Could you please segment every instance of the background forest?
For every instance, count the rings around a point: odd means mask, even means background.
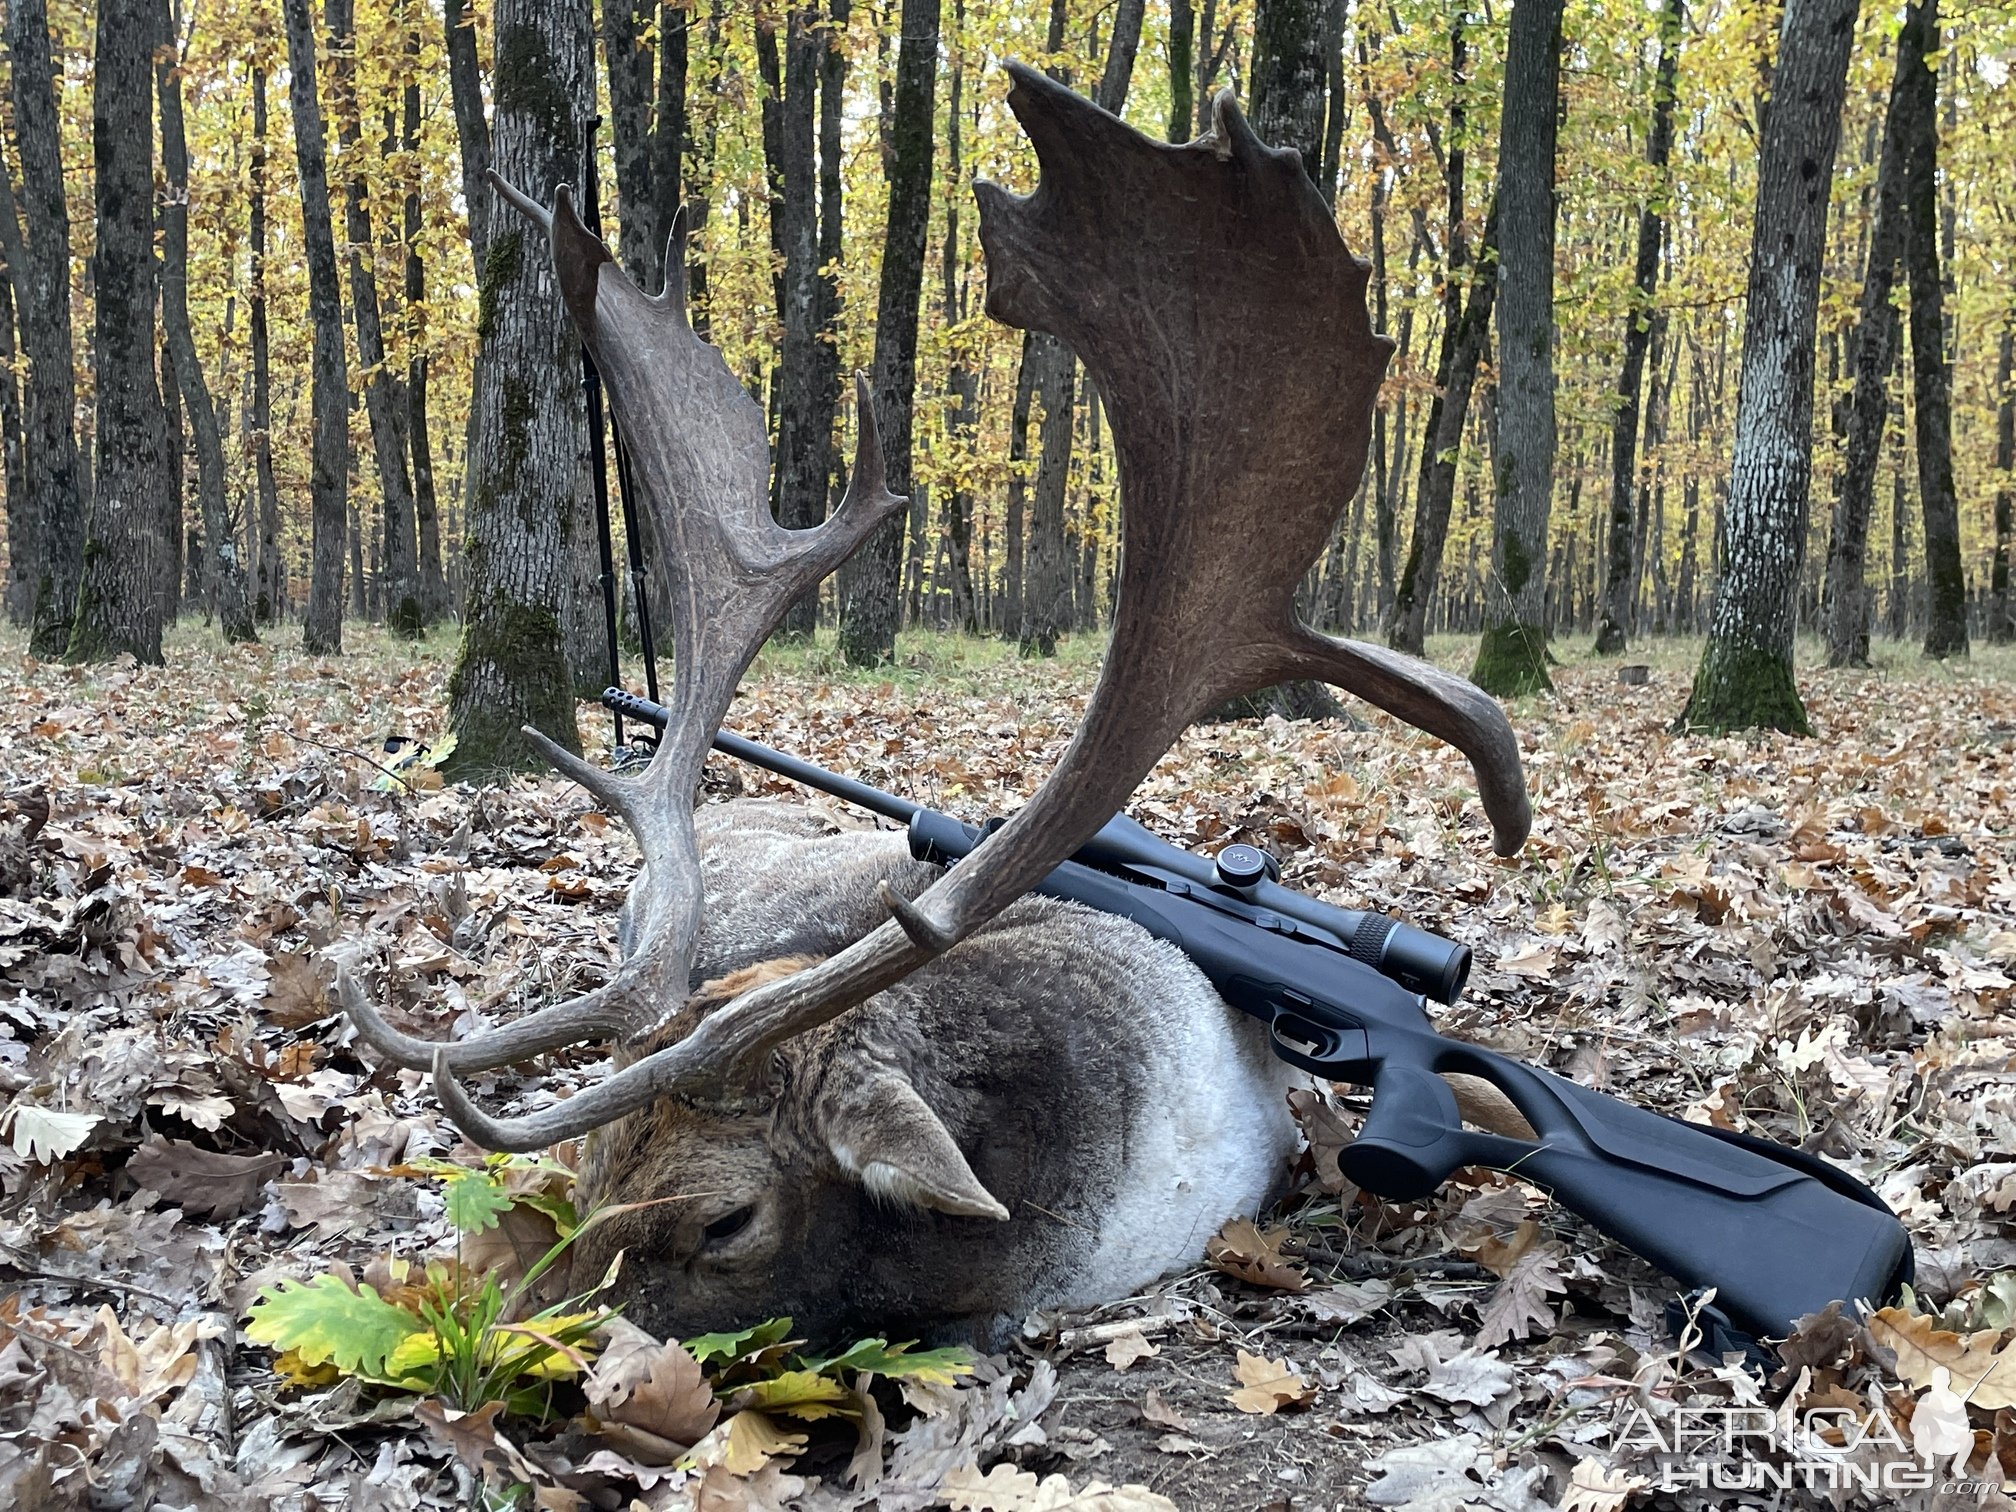
[[[1864,659],[1870,624],[1941,654],[2008,635],[2016,388],[2012,373],[2016,12],[1793,3],[1536,4],[1526,63],[1504,5],[1324,0],[770,5],[734,0],[535,7],[418,0],[9,2],[0,235],[9,612],[44,656],[159,655],[159,621],[216,614],[231,637],[302,616],[309,650],[339,650],[346,616],[416,634],[465,610],[472,557],[486,562],[463,659],[514,638],[490,607],[537,598],[504,565],[521,557],[563,564],[554,631],[579,689],[605,681],[585,407],[564,382],[486,404],[473,375],[484,339],[572,342],[555,299],[516,297],[521,244],[482,176],[495,156],[535,194],[580,175],[580,129],[590,108],[613,245],[652,290],[678,207],[694,318],[771,416],[779,518],[813,523],[844,483],[845,374],[870,371],[907,519],[792,619],[835,618],[850,662],[887,659],[899,622],[992,631],[1042,654],[1107,611],[1117,564],[1116,476],[1096,391],[1058,343],[989,322],[968,184],[977,175],[1029,189],[1035,164],[1005,105],[1004,58],[1042,65],[1152,134],[1179,141],[1208,129],[1213,91],[1233,86],[1267,139],[1297,146],[1351,246],[1372,261],[1374,322],[1396,341],[1367,474],[1304,596],[1311,620],[1418,650],[1429,629],[1595,630],[1605,651],[1635,634],[1706,629],[1725,551],[1753,240],[1774,203],[1759,183],[1774,65],[1852,21],[1836,152],[1825,106],[1791,133],[1806,170],[1835,162],[1813,330],[1793,332],[1791,370],[1812,370],[1811,478],[1775,483],[1776,513],[1740,507],[1743,538],[1771,536],[1799,625],[1826,631],[1837,664]],[[1500,428],[1533,420],[1506,408],[1493,320],[1542,332],[1553,456],[1534,501]],[[465,552],[488,503],[515,490],[551,518]],[[1538,654],[1478,675],[1501,693],[1545,681]],[[1707,721],[1798,725],[1797,700]],[[1535,177],[1554,186],[1551,225],[1517,211]],[[522,420],[540,443],[521,477]]]

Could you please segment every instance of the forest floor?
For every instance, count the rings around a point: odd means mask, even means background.
[[[333,957],[390,980],[402,1020],[434,1035],[508,1017],[606,973],[635,850],[579,790],[552,777],[450,789],[418,762],[387,778],[387,737],[439,738],[449,643],[403,646],[351,630],[351,656],[310,660],[287,631],[270,647],[228,649],[185,627],[161,669],[40,666],[0,635],[0,1505],[18,1508],[851,1507],[1294,1509],[1613,1509],[1628,1506],[2007,1506],[2016,1432],[2016,656],[1992,651],[1951,667],[1883,646],[1873,672],[1801,671],[1815,739],[1672,736],[1697,647],[1656,644],[1644,687],[1567,641],[1554,692],[1513,706],[1537,817],[1523,855],[1495,861],[1462,758],[1392,721],[1221,724],[1191,730],[1135,797],[1135,817],[1185,845],[1252,839],[1282,858],[1287,882],[1349,906],[1373,906],[1473,945],[1478,968],[1442,1027],[1655,1109],[1804,1145],[1872,1183],[1908,1223],[1919,1250],[1916,1293],[1871,1319],[1811,1319],[1768,1377],[1676,1348],[1664,1335],[1657,1274],[1506,1176],[1467,1171],[1424,1204],[1386,1204],[1343,1184],[1334,1159],[1361,1106],[1351,1095],[1307,1107],[1303,1190],[1260,1229],[1228,1234],[1215,1264],[1095,1314],[1031,1321],[1020,1344],[954,1385],[848,1381],[837,1413],[807,1422],[752,1386],[681,1467],[660,1381],[560,1383],[557,1421],[449,1411],[424,1395],[337,1377],[367,1318],[280,1360],[248,1331],[247,1308],[284,1278],[367,1277],[388,1297],[415,1290],[407,1263],[453,1255],[479,1158],[446,1126],[425,1082],[361,1055],[329,992]],[[1032,665],[991,644],[919,636],[888,675],[845,674],[819,646],[766,655],[747,682],[733,725],[833,768],[968,816],[1011,808],[1052,765],[1091,683],[1096,644]],[[1661,1493],[1658,1441],[1687,1410],[1837,1408],[1833,1437],[1763,1457],[1775,1466],[1825,1457],[1870,1471],[1936,1448],[1945,1469],[1871,1493]],[[607,1071],[594,1049],[488,1083],[493,1102],[542,1103]],[[566,1172],[501,1172],[526,1218]],[[783,790],[761,774],[716,764],[710,792]],[[602,1356],[663,1361],[652,1341],[617,1337]],[[1676,1462],[1742,1467],[1699,1440]],[[1474,648],[1453,638],[1431,649],[1458,671]]]

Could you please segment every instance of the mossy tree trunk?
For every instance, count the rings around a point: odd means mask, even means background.
[[[311,362],[311,578],[304,623],[304,648],[312,654],[339,654],[342,648],[343,566],[348,520],[348,431],[346,358],[336,256],[330,216],[325,136],[316,82],[316,46],[309,0],[284,0],[292,111],[303,218],[313,342]]]
[[[579,462],[587,446],[577,338],[565,315],[542,238],[485,191],[489,230],[479,289],[479,349],[476,366],[476,450],[472,453],[465,544],[466,595],[463,638],[450,686],[450,719],[458,741],[451,774],[466,777],[542,765],[518,732],[531,723],[568,748],[579,749],[567,647],[568,603],[582,520],[573,507]],[[537,0],[502,0],[497,9],[491,145],[498,173],[542,197],[557,183],[576,181],[582,125],[593,106],[593,45],[587,5],[552,6]]]
[[[246,573],[226,498],[226,467],[221,427],[195,347],[187,303],[189,162],[183,118],[179,50],[163,52],[156,66],[161,118],[162,161],[169,192],[162,206],[162,318],[176,386],[184,397],[197,459],[199,505],[205,565],[220,628],[227,642],[240,643],[257,639]],[[161,34],[170,44],[179,44],[167,0],[154,0],[163,12]]]
[[[1499,360],[1498,432],[1492,581],[1487,588],[1483,635],[1471,680],[1499,697],[1549,690],[1545,627],[1548,533],[1557,432],[1554,402],[1553,305],[1556,199],[1554,186],[1563,0],[1524,0],[1514,8],[1508,42],[1501,134]]]
[[[1729,492],[1724,513],[1725,558],[1712,609],[1709,635],[1679,727],[1717,732],[1755,727],[1811,733],[1794,678],[1793,649],[1796,597],[1806,530],[1811,471],[1815,338],[1829,196],[1859,0],[1788,0],[1763,130]]]
[[[142,664],[162,663],[161,576],[169,555],[163,534],[164,420],[154,361],[155,266],[153,256],[153,82],[150,69],[159,0],[99,0],[96,31],[93,108],[96,245],[92,261],[98,479],[88,515],[84,567],[68,655],[74,661],[102,661],[130,651]]]
[[[782,266],[780,279],[782,336],[777,399],[777,519],[794,530],[814,527],[825,518],[830,461],[832,407],[820,390],[830,377],[820,352],[820,248],[816,143],[820,68],[826,40],[815,4],[802,0],[789,7],[774,137],[779,160],[772,166],[782,194],[771,205],[781,216]],[[789,635],[809,636],[815,625],[818,591],[816,586],[788,611],[781,629]]]
[[[17,144],[21,168],[24,253],[17,292],[21,351],[26,358],[25,413],[26,534],[10,538],[10,550],[24,553],[28,562],[32,654],[59,657],[68,649],[82,570],[89,478],[76,439],[74,359],[71,312],[70,225],[65,194],[60,129],[52,80],[54,68],[45,0],[9,0],[6,23]]]

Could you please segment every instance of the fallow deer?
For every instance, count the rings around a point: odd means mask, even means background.
[[[1116,811],[1182,730],[1223,699],[1293,678],[1327,679],[1466,753],[1501,855],[1521,846],[1531,820],[1515,738],[1499,706],[1468,683],[1383,648],[1321,636],[1297,621],[1293,596],[1362,475],[1374,399],[1392,347],[1369,327],[1366,278],[1292,151],[1268,148],[1223,93],[1209,135],[1182,147],[1152,141],[1044,75],[1012,63],[1010,105],[1035,147],[1041,180],[1026,198],[978,183],[990,316],[1068,342],[1094,378],[1111,418],[1122,496],[1122,565],[1110,644],[1080,728],[1047,781],[964,862],[942,871],[912,861],[898,834],[831,834],[812,816],[775,805],[693,809],[700,769],[741,677],[786,610],[905,505],[886,490],[873,406],[858,383],[859,442],[844,503],[818,528],[786,531],[770,515],[764,414],[687,319],[676,231],[663,294],[644,295],[583,225],[564,185],[550,211],[500,181],[499,192],[547,233],[561,294],[607,385],[673,608],[671,721],[641,776],[610,774],[527,729],[544,756],[627,822],[643,858],[625,908],[622,963],[606,985],[471,1039],[433,1044],[395,1030],[346,975],[342,998],[364,1038],[396,1063],[425,1070],[462,1133],[487,1149],[530,1150],[587,1135],[582,1194],[588,1201],[678,1197],[624,1213],[581,1241],[591,1265],[627,1248],[621,1289],[639,1323],[673,1334],[789,1311],[811,1332],[860,1323],[986,1337],[1034,1306],[1122,1295],[1195,1258],[1218,1224],[1264,1197],[1294,1139],[1282,1101],[1288,1075],[1186,961],[1127,922],[1023,895]],[[495,1117],[472,1103],[461,1077],[589,1040],[615,1042],[619,1069],[559,1104],[522,1117]]]

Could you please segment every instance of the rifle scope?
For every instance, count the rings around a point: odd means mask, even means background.
[[[1238,899],[1256,910],[1255,925],[1285,933],[1312,931],[1408,990],[1444,1004],[1455,1003],[1466,983],[1473,959],[1469,947],[1403,924],[1377,912],[1342,909],[1297,892],[1276,882],[1273,862],[1248,846],[1227,846],[1213,859],[1164,842],[1126,815],[1115,815],[1070,859],[1104,871],[1146,873],[1159,883]],[[960,859],[978,845],[985,833],[910,801],[723,729],[713,739],[717,750],[910,827],[912,853],[921,859],[947,863]],[[612,686],[601,697],[605,706],[663,730],[670,715],[661,705]]]

